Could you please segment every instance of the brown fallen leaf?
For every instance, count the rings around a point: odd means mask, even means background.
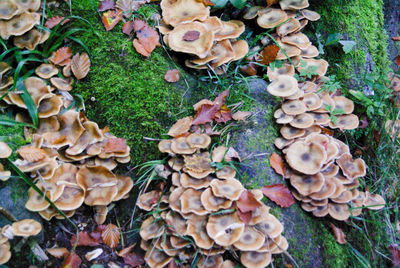
[[[121,257],[123,257],[132,251],[133,248],[135,247],[136,243],[133,244],[117,252],[117,255]]]
[[[121,153],[126,152],[127,148],[127,146],[126,139],[120,138],[109,138],[107,142],[104,149],[105,151],[105,153]]]
[[[285,185],[281,184],[276,184],[272,185],[264,186],[262,189],[263,194],[271,200],[277,204],[284,208],[288,207],[294,204],[296,202],[295,201],[290,191]]]
[[[129,18],[132,16],[133,12],[140,8],[140,6],[144,5],[144,4],[149,2],[150,1],[142,0],[117,0],[116,5],[116,7],[122,11],[124,17]]]
[[[115,4],[114,0],[104,0],[100,2],[98,9],[99,12],[103,12],[107,10],[114,9],[115,5]]]
[[[134,28],[134,24],[133,21],[128,21],[124,23],[122,27],[122,32],[127,35],[130,35]]]
[[[104,12],[102,18],[102,22],[107,32],[113,29],[121,20],[123,16],[122,13],[122,11],[110,10],[106,12]]]
[[[189,42],[194,41],[198,39],[200,35],[200,32],[198,31],[192,30],[194,31],[189,31],[184,34],[182,38],[185,41]]]
[[[232,118],[236,121],[242,121],[246,120],[249,116],[251,116],[252,113],[247,111],[239,111],[237,112],[236,112],[232,114]]]
[[[207,99],[203,99],[201,100],[195,104],[194,103],[193,108],[197,113],[198,109],[199,111],[200,109],[203,104],[207,104],[212,105],[215,103],[212,101]]]
[[[253,211],[262,205],[255,197],[254,194],[247,190],[246,190],[244,191],[243,191],[240,197],[236,202],[236,205],[238,209],[242,212],[246,213],[247,212],[251,212]]]
[[[334,223],[330,223],[330,225],[333,231],[335,239],[339,244],[343,244],[342,245],[347,243],[346,238],[346,236],[342,230],[343,229],[341,229],[333,224]]]
[[[63,19],[64,21],[60,24],[62,25],[67,24],[65,23],[69,22],[69,19],[68,19],[64,20],[64,19],[65,17],[58,16],[54,16],[46,20],[46,22],[44,26],[49,29],[51,29],[53,28],[61,22]]]
[[[242,66],[239,68],[241,72],[249,76],[253,76],[257,75],[257,69],[255,64],[254,63],[250,63],[247,65]]]
[[[71,254],[67,253],[63,262],[61,268],[80,268],[80,266],[82,262],[80,258],[76,253],[72,252]]]
[[[394,267],[399,267],[400,265],[400,249],[399,249],[397,244],[393,244],[389,246],[389,248],[392,254],[392,263]]]
[[[195,125],[199,125],[207,123],[212,122],[215,116],[215,115],[219,109],[214,105],[213,105],[206,104],[202,105],[200,109],[195,116],[193,121],[192,124]]]
[[[395,37],[390,38],[394,41],[400,41],[400,36],[397,36]]]
[[[105,244],[109,246],[109,247],[113,249],[114,248],[119,244],[120,234],[120,232],[117,226],[113,224],[108,224],[102,232],[102,234],[101,236]]]
[[[267,4],[266,8],[267,8],[275,4],[279,3],[279,0],[266,0]]]
[[[214,120],[217,122],[221,123],[225,123],[231,120],[232,120],[231,110],[225,105],[224,104],[216,114],[215,113]]]
[[[400,66],[400,55],[398,55],[397,57],[396,55],[395,62],[397,65],[398,66]]]
[[[93,237],[88,233],[84,231],[80,232],[79,233],[79,238],[77,246],[97,246],[101,244],[102,242],[101,238],[99,239]],[[74,246],[76,242],[76,235],[73,235],[71,239],[70,240],[71,246]]]
[[[238,209],[236,212],[237,212],[238,216],[243,223],[245,223],[245,225],[248,225],[250,222],[252,218],[252,211],[247,212],[243,212]]]
[[[188,116],[190,117],[185,117],[180,119],[169,129],[168,134],[169,136],[176,137],[183,134],[188,132],[192,124],[193,118],[194,117]]]
[[[78,55],[80,54],[78,53],[73,56],[71,63],[71,68],[72,72],[74,75],[78,80],[82,79],[87,76],[88,73],[90,69],[91,64],[90,59],[87,53],[82,53],[82,55]]]
[[[284,176],[285,172],[285,168],[283,160],[280,155],[279,155],[274,152],[274,153],[271,154],[270,159],[269,161],[271,166],[275,171],[278,174],[282,176]]]
[[[59,248],[50,248],[46,249],[47,252],[54,257],[60,259],[64,257],[69,252],[66,248],[62,247],[57,247]]]
[[[173,83],[179,81],[180,77],[180,71],[177,69],[170,69],[172,70],[168,70],[165,75],[164,78],[167,82]]]
[[[155,30],[148,25],[145,21],[141,20],[134,20],[134,29],[136,33],[136,37],[133,42],[133,44],[138,53],[146,57],[149,57],[151,53],[156,47],[160,45],[159,40],[159,36],[156,30]]]
[[[124,262],[132,267],[141,267],[145,262],[144,257],[135,252],[127,254],[122,258],[124,258]]]
[[[23,159],[29,162],[35,162],[39,161],[43,159],[47,156],[46,152],[42,149],[36,147],[30,146],[26,146],[18,149],[17,152]]]
[[[67,47],[61,47],[63,48],[59,48],[48,60],[57,65],[67,60],[72,56],[72,52],[71,48]]]
[[[267,65],[274,61],[275,60],[280,49],[279,48],[277,45],[273,44],[274,45],[269,45],[265,47],[261,53],[261,63],[265,65]]]

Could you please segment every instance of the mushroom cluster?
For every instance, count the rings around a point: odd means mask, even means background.
[[[33,28],[40,23],[41,14],[38,11],[41,4],[41,0],[30,0],[26,1],[16,0],[2,0],[0,3],[0,37],[5,40],[6,40],[13,36],[13,40],[15,47],[24,48],[31,50],[35,49],[36,46],[45,42],[48,38],[50,34],[48,31],[40,31]]]
[[[267,75],[271,82],[266,89],[272,95],[282,98],[282,105],[274,114],[277,123],[282,125],[280,132],[281,136],[275,140],[275,146],[284,152],[287,163],[290,168],[285,175],[293,187],[293,194],[301,203],[302,208],[318,217],[329,215],[333,218],[339,220],[347,220],[351,215],[356,216],[360,215],[363,206],[372,209],[379,209],[383,207],[386,201],[380,196],[357,190],[359,183],[358,178],[366,176],[366,165],[362,159],[353,159],[348,146],[344,143],[322,131],[326,126],[332,129],[347,130],[358,128],[359,120],[357,116],[353,114],[354,104],[351,100],[337,93],[333,93],[323,88],[328,79],[325,75],[329,65],[324,59],[314,59],[319,55],[318,50],[300,30],[310,21],[314,21],[320,18],[319,14],[313,11],[305,9],[309,5],[307,0],[298,1],[279,1],[280,8],[270,8],[252,7],[246,14],[246,19],[254,18],[258,15],[257,21],[260,26],[267,29],[275,28],[276,41],[281,47],[277,55],[276,59],[285,61],[281,67],[272,69],[268,66]],[[304,72],[311,74],[303,76]]]
[[[0,265],[7,263],[11,257],[10,244],[9,240],[13,239],[15,235],[26,238],[32,236],[34,236],[40,233],[42,229],[42,227],[40,223],[32,219],[24,219],[24,220],[13,222],[12,225],[6,225],[1,228],[0,239]]]
[[[283,226],[276,217],[269,213],[270,208],[261,202],[263,195],[260,189],[249,190],[259,204],[253,213],[250,221],[247,225],[240,216],[237,205],[242,195],[246,190],[240,181],[236,179],[236,170],[230,165],[234,159],[238,159],[238,154],[232,147],[216,146],[210,151],[211,137],[199,128],[191,128],[186,131],[193,118],[187,117],[178,121],[168,133],[174,138],[160,141],[158,145],[160,151],[169,154],[168,165],[162,165],[157,169],[158,175],[167,179],[167,188],[163,192],[157,189],[144,192],[138,198],[137,206],[151,214],[143,222],[140,229],[141,243],[142,249],[146,251],[145,260],[150,267],[163,267],[175,259],[188,268],[194,257],[196,251],[201,254],[197,267],[235,267],[233,261],[222,258],[225,251],[240,257],[240,263],[246,267],[264,267],[270,264],[272,254],[283,253],[288,247],[288,242],[282,234]],[[187,135],[181,135],[176,131],[179,126],[186,125],[185,131]]]
[[[244,22],[236,20],[224,21],[215,16],[210,16],[210,7],[207,7],[202,1],[190,0],[161,0],[162,20],[158,28],[164,36],[163,40],[173,51],[191,54],[195,56],[185,62],[187,67],[198,69],[212,69],[218,73],[223,73],[225,64],[241,59],[246,55],[249,49],[246,40],[236,40],[245,30]]]
[[[72,77],[66,78],[54,77],[61,71],[55,65],[45,63],[36,68],[35,72],[37,76],[28,77],[24,82],[25,87],[37,107],[39,120],[38,128],[35,133],[26,132],[32,140],[31,144],[22,147],[17,150],[19,158],[14,162],[22,172],[30,173],[36,184],[56,206],[68,216],[72,216],[75,210],[84,203],[95,208],[95,221],[101,225],[105,220],[107,213],[107,207],[111,202],[126,198],[133,185],[131,178],[114,174],[113,170],[120,164],[130,162],[130,149],[125,139],[118,138],[110,133],[108,127],[100,129],[96,122],[88,120],[84,114],[72,108],[72,96],[68,93],[72,88]],[[28,190],[29,198],[26,204],[27,209],[38,212],[44,219],[49,220],[53,217],[62,218],[41,195],[32,188]],[[16,121],[31,123],[26,104],[21,91],[14,90],[9,92],[3,99],[8,105],[16,106],[19,111],[16,115]],[[3,73],[8,72],[12,67],[1,61],[0,66],[3,66]],[[73,70],[76,57],[75,55],[69,65]],[[1,94],[6,93],[12,82],[4,88]]]

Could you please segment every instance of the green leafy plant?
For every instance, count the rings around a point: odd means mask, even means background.
[[[346,54],[350,53],[353,50],[357,43],[354,41],[350,40],[346,40],[342,39],[344,37],[339,33],[331,33],[327,38],[325,42],[325,46],[334,46],[341,45],[343,50],[345,53]],[[317,35],[317,37],[319,45],[319,50],[322,51],[323,51],[323,46],[320,40],[320,36],[322,35]]]
[[[345,113],[343,109],[340,109],[334,108],[330,105],[324,105],[325,109],[329,111],[330,115],[330,117],[329,117],[331,121],[335,124],[337,124],[337,117],[335,116],[340,115],[341,115]]]
[[[341,83],[336,80],[336,76],[334,75],[330,75],[332,76],[328,76],[327,79],[323,79],[323,83],[324,82],[321,88],[322,89],[319,89],[317,93],[320,93],[325,91],[331,94],[331,93],[335,93],[337,90],[341,88]]]

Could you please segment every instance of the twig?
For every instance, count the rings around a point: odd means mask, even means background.
[[[16,222],[17,220],[8,210],[1,206],[0,207],[0,213],[5,217],[12,222]]]
[[[250,153],[250,154],[243,158],[242,157],[242,161],[244,161],[250,159],[254,157],[265,156],[265,155],[269,155],[271,153],[262,153],[256,154]]]
[[[162,139],[153,138],[147,137],[143,137],[144,140],[155,141],[161,141]]]

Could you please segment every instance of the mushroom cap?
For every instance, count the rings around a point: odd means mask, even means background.
[[[19,13],[20,9],[18,5],[11,0],[5,0],[0,2],[0,11],[1,9],[0,18],[2,20],[8,20],[12,18],[14,16]]]
[[[12,149],[9,147],[7,143],[3,142],[0,141],[0,158],[6,158],[10,157],[12,153]]]
[[[309,113],[313,118],[314,119],[314,123],[318,125],[328,125],[331,120],[329,116],[329,114],[317,113]]]
[[[332,178],[330,179],[326,179],[324,184],[320,191],[312,193],[309,197],[313,199],[314,200],[323,200],[332,196],[336,193],[337,187],[338,187],[334,180]]]
[[[289,245],[287,239],[283,236],[282,236],[277,247],[270,252],[273,254],[278,254],[283,252],[287,250]]]
[[[290,140],[284,139],[286,138],[279,137],[275,139],[274,144],[277,148],[281,150],[293,143],[295,141],[294,139]]]
[[[308,0],[280,0],[279,3],[282,9],[285,10],[298,10],[306,8],[309,6]]]
[[[169,256],[163,251],[152,247],[152,249],[147,251],[145,255],[146,264],[150,266],[148,267],[155,268],[160,268],[166,266],[172,259],[173,261],[173,257]]]
[[[252,212],[252,217],[249,223],[249,225],[256,225],[267,220],[268,219],[270,214],[269,213],[270,207],[269,207],[262,203],[262,205],[258,207],[254,210]]]
[[[41,79],[37,77],[28,77],[28,78],[24,80],[24,84],[28,92],[31,96],[36,106],[38,107],[41,101],[46,98],[51,97],[50,87],[46,85],[46,83]],[[14,93],[9,93],[8,95],[13,103],[18,106],[22,108],[27,109],[27,107],[25,103],[20,96],[20,94]]]
[[[220,268],[223,262],[223,258],[222,255],[207,256],[203,255],[202,255],[197,264],[197,268],[208,268],[206,267],[215,268]]]
[[[187,235],[192,236],[194,240],[196,245],[200,248],[206,249],[208,250],[212,248],[214,244],[214,242],[210,237],[207,232],[206,225],[206,221],[207,221],[205,217],[201,217],[196,215],[196,216],[188,220],[187,233]]]
[[[321,172],[324,177],[328,179],[333,177],[337,175],[339,170],[339,167],[333,163],[331,163],[322,169]]]
[[[107,206],[94,206],[94,218],[96,223],[100,225],[104,223],[106,219],[108,212]]]
[[[282,104],[281,108],[283,111],[285,113],[289,115],[297,115],[302,114],[306,112],[306,107],[303,101],[299,100],[288,100],[290,101],[286,101]]]
[[[259,231],[255,228],[251,226],[245,226],[244,230],[238,241],[236,241],[233,245],[238,249],[242,251],[254,251],[259,249],[263,246],[265,239],[265,237],[263,233]]]
[[[314,69],[315,68],[314,72],[320,76],[324,76],[326,73],[329,65],[328,62],[322,59],[315,59],[309,58],[305,58],[301,60],[305,63],[297,67],[297,69],[299,72],[312,68]]]
[[[224,165],[222,169],[217,170],[216,174],[217,178],[224,179],[234,179],[236,175],[236,171],[233,167],[226,165]]]
[[[194,0],[162,0],[160,4],[162,10],[162,14],[164,22],[174,27],[178,27],[179,25],[186,24],[192,22],[196,20],[203,21],[207,19],[210,15],[210,8],[205,6],[203,2],[199,2]]]
[[[15,46],[19,47],[20,48],[25,48],[29,50],[34,50],[39,43],[40,43],[42,36],[42,34],[38,31],[39,30],[33,29],[20,36],[16,36],[13,41]]]
[[[314,58],[318,56],[319,56],[319,52],[318,48],[312,45],[311,45],[306,48],[303,48],[302,47],[300,56],[304,58]]]
[[[294,76],[295,72],[294,66],[290,64],[286,63],[281,67],[279,68],[276,67],[272,70],[270,66],[267,67],[267,75],[270,81],[276,80],[277,79],[279,75],[285,75]]]
[[[211,142],[211,137],[206,134],[201,134],[193,133],[186,137],[186,141],[188,145],[192,148],[199,148],[203,149],[208,147]]]
[[[322,106],[322,101],[318,95],[314,93],[306,93],[302,98],[303,103],[305,104],[307,112],[308,111],[312,111],[318,109]]]
[[[290,145],[287,149],[286,155],[286,159],[289,165],[294,169],[302,173],[310,175],[318,173],[320,171],[323,164],[326,160],[326,151],[321,145],[314,143],[307,144],[306,142],[299,141]]]
[[[52,77],[50,80],[51,84],[57,88],[58,89],[62,91],[71,91],[72,89],[71,83],[72,79],[69,79],[69,80],[58,77]]]
[[[244,231],[245,224],[240,220],[236,212],[229,214],[209,216],[206,227],[208,235],[214,240],[216,244],[226,247],[231,245],[240,239],[241,236]]]
[[[58,74],[58,68],[57,68],[52,64],[46,64],[44,63],[40,65],[40,66],[35,69],[35,73],[40,77],[44,79],[48,79],[52,77],[57,74]]]
[[[209,213],[203,206],[201,200],[202,191],[198,191],[194,189],[188,189],[183,192],[183,193],[180,198],[181,205],[181,209],[182,213],[193,213],[197,215],[205,215]]]
[[[183,238],[176,236],[172,236],[174,235],[170,236],[170,242],[172,246],[176,249],[180,249],[185,247],[191,242]],[[185,230],[186,232],[186,228],[185,226]]]
[[[213,212],[218,211],[222,209],[227,209],[232,206],[232,201],[228,199],[214,196],[212,192],[211,188],[206,188],[201,195],[201,202],[204,208],[208,211]]]
[[[298,90],[297,92],[287,97],[284,98],[287,100],[295,100],[299,99],[303,97],[305,93],[301,90]]]
[[[300,49],[305,49],[312,45],[310,41],[306,35],[300,32],[298,33],[289,35],[281,38],[281,42],[298,47]]]
[[[266,29],[270,29],[275,27],[284,22],[288,19],[287,13],[280,9],[272,8],[266,8],[258,10],[257,14],[258,14],[257,22],[259,26]]]
[[[61,195],[54,203],[60,210],[65,211],[71,211],[79,208],[83,203],[85,199],[85,191],[79,186],[74,184],[66,183],[65,186],[64,190]]]
[[[276,29],[277,34],[282,37],[283,36],[293,33],[301,29],[299,28],[301,27],[299,21],[293,18],[291,18],[284,23],[278,26]]]
[[[264,252],[250,251],[246,251],[241,253],[240,260],[242,264],[243,265],[247,268],[257,268],[264,267],[268,266],[271,262],[272,257],[271,252]]]
[[[202,153],[198,153],[191,155],[184,155],[184,166],[183,170],[187,173],[192,177],[194,178],[201,179],[207,177],[209,174],[214,172],[214,170],[211,166],[211,161],[209,152],[204,152]]]
[[[316,210],[316,206],[312,205],[310,201],[310,203],[301,202],[301,208],[306,211],[308,212],[312,212],[312,211]]]
[[[243,185],[238,180],[234,179],[229,179],[223,180],[215,179],[211,181],[210,185],[212,189],[214,196],[219,197],[225,198],[233,201],[238,200],[244,189]]]
[[[248,43],[244,40],[239,40],[231,42],[234,54],[234,59],[233,57],[232,61],[236,61],[246,56],[249,51],[249,47]]]
[[[180,199],[185,189],[181,187],[178,187],[175,189],[170,193],[168,201],[171,209],[178,212],[181,212],[181,203]]]
[[[221,30],[222,30],[223,26],[223,22],[216,16],[211,16],[202,22],[208,27],[208,29],[211,31],[215,33]]]
[[[84,133],[80,136],[73,146],[72,146],[65,151],[69,155],[76,155],[80,154],[86,149],[88,145],[103,141],[104,140],[104,136],[97,123],[91,121],[87,121],[82,124],[85,129]]]
[[[155,220],[153,216],[151,216],[142,222],[142,224],[140,230],[140,235],[143,240],[148,240],[154,238],[159,237],[163,235],[164,231],[163,221],[161,220]]]
[[[295,93],[299,90],[297,81],[293,76],[287,75],[279,75],[273,82],[268,85],[267,89],[270,94],[275,96],[282,97],[287,97]]]
[[[222,29],[215,33],[215,37],[214,40],[216,41],[220,41],[224,40],[237,38],[244,32],[245,28],[245,26],[243,22],[236,20],[233,20],[229,21],[221,21],[222,23]]]
[[[288,57],[291,58],[298,56],[301,54],[301,50],[297,47],[286,43],[284,43],[279,40],[277,41],[280,47],[280,49],[276,57],[276,60],[286,60]],[[296,67],[298,67],[293,58],[292,60],[295,64]]]
[[[350,202],[353,198],[353,195],[351,191],[349,190],[345,190],[338,196],[334,198],[331,197],[330,199],[334,202],[336,203],[340,203],[341,204]]]
[[[337,162],[343,173],[346,177],[352,180],[356,178],[365,176],[366,174],[366,165],[364,161],[360,158],[354,160],[352,159],[352,155],[348,153],[344,153],[337,161]]]
[[[171,228],[173,229],[176,234],[181,235],[186,235],[187,225],[187,220],[181,216],[182,215],[171,210],[166,214],[166,220],[167,220],[170,227]],[[182,242],[184,243],[188,242],[189,241],[185,240],[186,242]]]
[[[350,114],[352,113],[354,109],[354,105],[353,101],[343,96],[335,96],[332,98],[335,103],[335,109],[339,109],[342,110],[343,114]]]
[[[154,190],[144,193],[142,193],[139,197],[137,204],[137,206],[143,210],[147,211],[151,211],[154,207],[156,207],[161,197],[160,194],[160,192]]]
[[[211,50],[212,56],[212,60],[209,62],[212,68],[216,68],[220,66],[233,60],[234,60],[235,54],[230,40],[223,40],[216,42],[213,46]]]
[[[18,236],[27,237],[36,235],[40,233],[42,229],[42,227],[40,223],[32,219],[25,219],[20,221],[14,222],[11,226],[13,234],[13,235]]]
[[[280,221],[273,215],[272,214],[268,214],[265,218],[266,219],[262,222],[256,225],[256,228],[263,233],[266,237],[275,238],[278,236],[283,232],[284,228]]]
[[[9,20],[0,20],[0,37],[6,40],[11,36],[20,36],[32,29],[35,25],[40,23],[40,19],[41,15],[38,13],[33,13],[25,12],[23,13],[15,16]]]
[[[258,11],[264,7],[261,6],[254,6],[250,7],[250,8],[246,10],[245,14],[243,15],[243,19],[250,20],[256,18],[258,14]]]
[[[194,21],[189,23],[181,24],[174,28],[168,35],[168,44],[171,49],[178,52],[182,52],[196,55],[200,58],[206,57],[210,50],[213,44],[214,38],[214,33],[208,30],[208,27],[204,24],[200,22]],[[195,31],[199,33],[199,38],[195,40],[191,41],[185,41],[184,37],[188,32],[192,32]],[[194,7],[190,7],[191,10]]]
[[[292,174],[290,178],[291,185],[301,194],[306,196],[316,192],[320,191],[325,183],[325,179],[324,177],[321,173],[317,173],[317,174],[309,176],[305,175]]]
[[[367,191],[365,193],[365,198],[363,204],[367,209],[372,210],[378,210],[382,209],[385,205],[386,203],[384,199],[381,195],[377,194],[372,194]]]
[[[13,84],[14,80],[12,76],[7,76],[9,77],[2,77],[2,79],[0,79],[0,90],[6,89],[7,88],[11,85]],[[8,104],[10,104],[12,103],[8,95],[6,96],[5,96],[3,100]]]
[[[342,221],[347,220],[350,216],[350,212],[349,208],[347,204],[343,204],[329,203],[328,206],[328,212],[331,217],[337,220]]]
[[[294,117],[290,115],[288,115],[282,111],[282,109],[278,108],[274,113],[274,118],[277,118],[276,123],[281,124],[285,124],[290,123],[293,119]]]
[[[312,211],[313,215],[317,217],[326,217],[324,216],[328,215],[328,205],[325,205],[321,206],[317,206],[315,210]]]
[[[20,10],[20,12],[27,11],[35,11],[39,10],[41,1],[39,0],[14,0],[15,3],[19,6]]]
[[[7,263],[10,260],[11,256],[10,245],[8,241],[5,241],[7,242],[1,244],[0,247],[0,265]]]
[[[118,192],[116,196],[114,197],[113,201],[118,201],[120,200],[130,192],[133,187],[133,182],[131,178],[131,177],[128,176],[116,175],[117,181],[117,186]]]
[[[291,126],[297,128],[301,129],[305,129],[310,127],[314,124],[314,120],[313,116],[307,113],[303,113],[303,114],[296,115],[292,121],[290,123]]]
[[[201,189],[209,186],[211,181],[213,178],[209,176],[205,177],[207,178],[199,179],[193,178],[186,174],[187,173],[182,173],[180,176],[180,185],[185,188]]]
[[[28,199],[25,205],[26,208],[31,211],[38,212],[36,211],[41,211],[47,209],[50,205],[50,203],[46,201],[44,197],[42,195],[32,188],[29,188],[28,193]],[[44,191],[43,185],[40,183],[39,183],[35,186],[39,187],[40,190]]]
[[[296,138],[301,137],[305,134],[305,130],[303,129],[298,129],[290,126],[284,125],[280,130],[281,135],[287,140],[292,140]]]
[[[78,184],[86,191],[85,204],[90,206],[101,205],[107,205],[113,201],[114,197],[118,194],[117,181],[116,176],[110,171],[106,168],[102,166],[87,166],[80,169],[77,174],[77,180]]]
[[[186,137],[178,137],[180,138],[176,138],[171,141],[171,149],[174,153],[179,154],[193,154],[196,150],[196,148],[191,147],[189,143],[187,142]]]
[[[50,94],[48,98],[43,99],[40,103],[38,109],[39,114],[39,118],[46,118],[59,114],[60,111],[63,104],[62,98],[54,94]]]
[[[44,210],[38,212],[41,217],[47,221],[50,221],[57,213],[57,212],[53,207],[49,207]]]
[[[301,12],[300,13],[307,19],[311,21],[316,21],[320,19],[320,14],[317,13],[317,12],[307,9],[303,9],[299,11]]]
[[[6,171],[5,172],[4,167],[0,162],[0,180],[5,181],[6,181],[10,178],[11,174],[11,172],[10,171]]]

